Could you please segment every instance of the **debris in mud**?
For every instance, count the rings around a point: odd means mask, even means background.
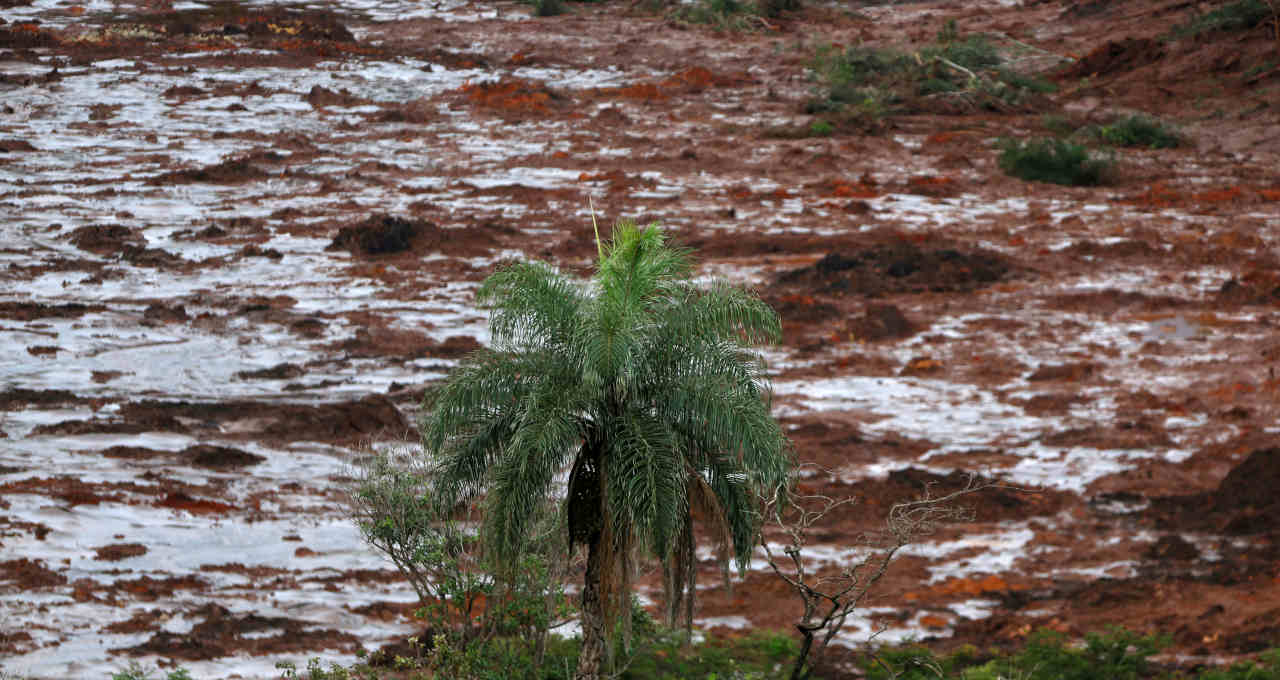
[[[114,544],[95,548],[95,559],[101,561],[117,561],[143,555],[149,552],[144,545],[136,543],[130,543],[128,544]]]
[[[341,228],[326,250],[345,250],[354,255],[374,256],[408,252],[419,254],[444,251],[455,253],[474,253],[486,251],[495,241],[487,232],[472,229],[464,230],[446,230],[424,220],[412,220],[384,214],[375,214],[358,223]]]
[[[879,244],[849,254],[830,253],[814,265],[785,272],[775,280],[774,289],[801,288],[827,294],[856,294],[870,297],[903,292],[957,292],[974,290],[999,281],[1011,274],[1014,268],[999,255],[982,251],[967,253],[951,248],[925,250],[904,240]]]

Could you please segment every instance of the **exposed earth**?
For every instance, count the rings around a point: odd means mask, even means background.
[[[918,638],[935,647],[1012,645],[1039,627],[1078,635],[1114,624],[1172,634],[1167,664],[1221,663],[1280,643],[1280,121],[1280,17],[1247,29],[1168,39],[1171,30],[1210,8],[1175,0],[1049,0],[827,5],[816,3],[737,33],[688,24],[637,3],[570,4],[568,15],[535,19],[525,4],[379,1],[331,3],[3,0],[0,16],[0,668],[36,678],[101,677],[135,659],[187,666],[196,677],[274,677],[276,660],[348,660],[415,632],[412,592],[343,518],[342,483],[363,447],[409,441],[421,391],[488,338],[473,290],[500,262],[523,255],[585,274],[595,251],[591,219],[659,220],[700,258],[703,273],[751,286],[783,315],[785,342],[768,350],[779,415],[808,469],[804,490],[857,499],[816,528],[810,553],[828,572],[856,557],[857,536],[880,525],[892,503],[954,488],[971,473],[1012,486],[973,495],[974,521],[950,526],[906,550],[861,618],[850,619],[840,644]],[[986,33],[1012,65],[1058,86],[1018,106],[989,110],[946,99],[829,136],[809,136],[810,63],[819,45],[924,46],[952,21],[963,34]],[[1098,124],[1138,110],[1178,124],[1189,143],[1173,150],[1126,149],[1105,185],[1078,189],[1013,179],[997,167],[997,139],[1045,134],[1045,115]],[[704,589],[696,621],[721,633],[794,626],[800,604],[758,559],[733,590]],[[701,583],[716,582],[709,553]]]

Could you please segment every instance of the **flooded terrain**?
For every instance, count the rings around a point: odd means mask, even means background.
[[[777,409],[801,460],[821,467],[802,484],[810,492],[860,498],[821,526],[811,555],[832,570],[856,556],[854,537],[878,525],[893,502],[958,487],[969,473],[1015,486],[974,496],[975,517],[908,549],[863,618],[849,621],[841,643],[919,638],[940,646],[1012,644],[1038,627],[1078,634],[1115,624],[1172,634],[1171,659],[1224,660],[1275,645],[1280,626],[1280,384],[1280,75],[1269,30],[1161,41],[1189,10],[1169,1],[813,5],[747,32],[721,32],[626,3],[571,3],[569,15],[534,19],[527,5],[501,3],[0,0],[0,642],[0,669],[37,678],[102,677],[134,660],[182,664],[196,677],[274,678],[277,660],[346,660],[416,632],[413,591],[359,539],[342,506],[343,481],[365,447],[410,440],[422,390],[488,337],[473,291],[503,260],[531,256],[585,274],[595,253],[590,218],[658,220],[701,258],[703,273],[751,286],[783,315],[785,342],[768,351]],[[888,117],[866,133],[784,134],[809,125],[810,63],[819,45],[928,43],[950,19],[1052,79],[1058,90],[1020,111],[917,111]],[[1092,122],[1142,110],[1178,123],[1190,143],[1174,150],[1124,149],[1112,180],[1097,188],[1062,187],[1010,178],[998,169],[996,139],[1041,134],[1046,113]],[[697,621],[719,632],[794,625],[800,604],[758,559],[734,590],[705,589]]]

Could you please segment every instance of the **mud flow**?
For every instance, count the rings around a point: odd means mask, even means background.
[[[822,468],[802,480],[806,491],[860,500],[828,518],[811,539],[817,569],[832,574],[861,554],[855,541],[899,501],[961,487],[971,474],[1004,486],[972,498],[974,521],[949,527],[908,548],[874,601],[844,628],[839,645],[919,639],[935,647],[1013,645],[1039,627],[1078,635],[1112,625],[1171,633],[1170,663],[1219,663],[1274,645],[1280,626],[1276,489],[1280,469],[1280,137],[1279,78],[1270,23],[1188,34],[1196,8],[1156,1],[820,3],[730,32],[624,2],[570,3],[567,15],[539,18],[512,2],[134,2],[1,2],[0,11],[0,653],[4,671],[38,678],[105,677],[133,660],[179,662],[196,677],[270,677],[278,660],[351,660],[417,633],[413,593],[346,520],[341,485],[367,447],[410,445],[423,391],[490,338],[473,293],[486,275],[511,258],[537,257],[575,274],[589,271],[596,250],[591,219],[660,221],[700,258],[700,274],[751,287],[782,314],[784,342],[766,350],[776,409],[802,461]],[[828,123],[812,68],[821,45],[926,49],[951,23],[961,36],[984,35],[1007,68],[1046,84],[1022,97],[959,91],[954,71],[932,71],[930,89],[885,81],[887,108]],[[1000,170],[1000,141],[1105,127],[1136,111],[1173,123],[1185,142],[1176,148],[1123,148],[1101,185],[1078,187],[1023,181]],[[756,558],[734,590],[705,589],[695,622],[720,633],[794,626],[799,604]],[[661,587],[649,577],[639,588],[653,602]],[[709,549],[700,581],[717,581]]]

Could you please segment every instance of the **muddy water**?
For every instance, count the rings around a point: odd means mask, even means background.
[[[1185,622],[1236,587],[1264,587],[1270,533],[1229,533],[1233,508],[1214,504],[1223,523],[1191,522],[1168,508],[1217,486],[1230,469],[1277,440],[1275,300],[1270,290],[1277,230],[1275,158],[1181,151],[1134,162],[1170,168],[1157,191],[1147,170],[1095,191],[1011,181],[995,170],[990,140],[1035,124],[1035,116],[914,116],[885,134],[792,140],[764,131],[802,121],[808,34],[839,41],[919,23],[921,6],[874,8],[879,26],[820,7],[781,32],[730,36],[688,30],[617,8],[584,7],[573,16],[535,21],[523,5],[373,2],[336,5],[38,3],[0,8],[0,149],[0,608],[3,670],[39,677],[103,677],[132,658],[180,662],[198,677],[272,677],[276,660],[345,659],[414,631],[411,591],[362,543],[342,512],[340,486],[361,446],[408,440],[420,390],[488,336],[472,298],[476,284],[503,259],[531,255],[583,272],[592,253],[589,205],[611,218],[661,219],[704,259],[704,274],[753,286],[783,314],[787,339],[769,353],[781,417],[802,460],[822,467],[806,488],[865,501],[827,521],[810,557],[830,573],[865,554],[853,538],[878,523],[888,505],[975,473],[1025,489],[976,499],[976,519],[908,548],[882,597],[849,623],[841,643],[925,637],[995,643],[1042,624],[1069,630],[1167,617],[1188,654],[1245,652],[1259,612],[1245,606],[1225,621]],[[707,588],[699,621],[708,628],[789,627],[795,606],[758,557],[733,593]],[[1102,587],[1145,593],[1155,575],[1184,580],[1179,603],[1113,606],[1136,598],[1078,595]],[[976,25],[1046,12],[992,2]],[[1195,642],[1199,626],[1234,631],[1217,647]],[[1221,565],[1251,551],[1243,574],[1221,575]],[[1175,537],[1193,552],[1156,551]]]

